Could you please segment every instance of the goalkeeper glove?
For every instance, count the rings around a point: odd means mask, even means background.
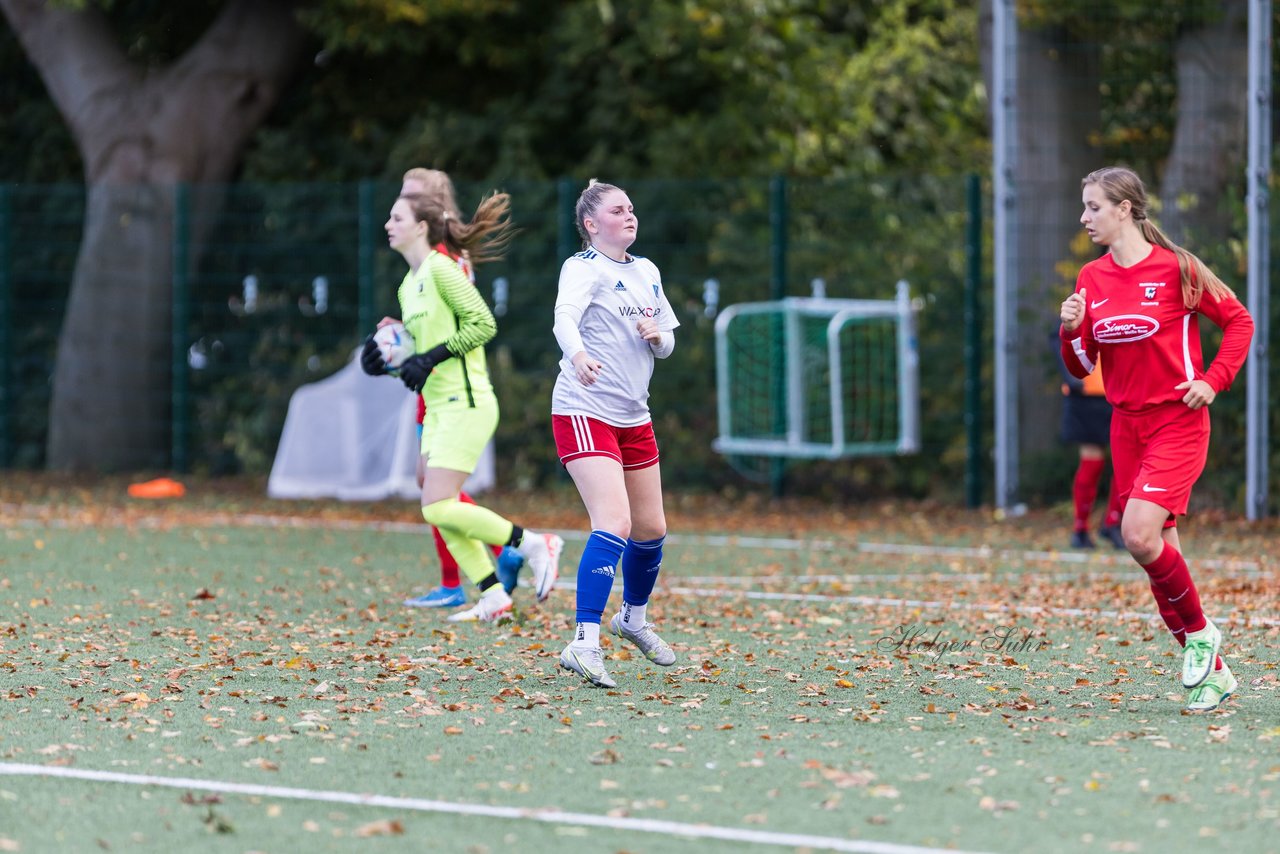
[[[443,343],[424,353],[419,353],[406,359],[399,367],[399,374],[402,381],[407,388],[416,393],[420,393],[435,366],[441,362],[452,356]]]
[[[387,374],[388,372],[386,363],[381,354],[377,343],[372,334],[366,338],[361,355],[361,368],[368,376],[377,376]]]

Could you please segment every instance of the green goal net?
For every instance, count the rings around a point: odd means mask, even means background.
[[[713,445],[718,452],[729,455],[835,459],[841,457],[915,453],[920,447],[918,359],[914,314],[906,283],[899,282],[896,300],[797,298],[729,306],[716,320],[718,436]]]

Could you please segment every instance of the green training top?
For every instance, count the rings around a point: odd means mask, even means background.
[[[494,396],[487,370],[484,345],[496,335],[496,321],[476,286],[461,272],[456,261],[433,250],[415,273],[412,269],[406,274],[398,290],[402,322],[414,339],[416,352],[424,353],[443,343],[453,357],[436,364],[422,391],[427,407],[459,403],[474,407],[477,400]]]

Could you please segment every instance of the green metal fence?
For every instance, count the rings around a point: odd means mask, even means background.
[[[664,478],[673,485],[720,486],[776,478],[776,460],[725,459],[710,449],[715,427],[714,315],[731,303],[807,294],[820,278],[829,297],[891,299],[901,278],[921,297],[920,338],[924,447],[920,460],[893,459],[794,464],[785,470],[787,489],[821,494],[830,490],[921,494],[941,487],[959,499],[967,466],[985,452],[964,425],[981,422],[982,389],[965,388],[963,324],[969,259],[980,258],[979,195],[964,177],[904,176],[875,180],[620,181],[633,198],[642,228],[634,250],[655,260],[681,322],[675,356],[657,366],[651,401],[664,458]],[[189,186],[173,188],[173,264],[168,388],[157,388],[169,440],[160,457],[175,471],[264,473],[270,467],[291,392],[338,369],[382,314],[393,314],[403,261],[387,247],[382,227],[398,187],[365,182],[356,184]],[[478,284],[499,315],[499,334],[488,350],[504,416],[498,434],[499,478],[509,485],[535,486],[561,477],[549,430],[549,399],[559,354],[550,331],[559,265],[579,245],[571,214],[581,183],[566,180],[508,183],[519,233],[506,260],[478,267]],[[0,458],[5,467],[34,468],[44,466],[55,349],[79,246],[85,198],[81,187],[9,185],[0,192]],[[461,206],[469,211],[490,187],[458,185]],[[985,345],[969,352],[976,363]]]

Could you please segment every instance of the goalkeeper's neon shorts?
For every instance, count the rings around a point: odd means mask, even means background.
[[[495,397],[477,401],[474,407],[463,404],[439,404],[428,407],[424,418],[421,451],[427,467],[440,468],[467,473],[473,472],[496,429],[500,411]]]

